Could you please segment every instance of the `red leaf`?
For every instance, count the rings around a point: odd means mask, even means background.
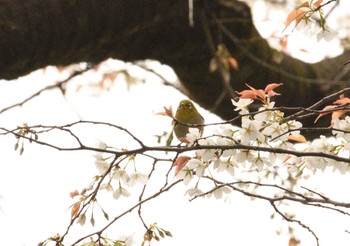
[[[316,123],[319,119],[320,118],[326,115],[332,113],[330,112],[323,112],[325,113],[320,113],[316,119],[315,119],[314,123]],[[328,110],[332,109],[336,107],[335,105],[329,105],[325,107],[324,107],[322,111],[324,110]]]
[[[78,215],[80,209],[81,201],[79,201],[75,203],[70,207],[72,207],[71,212],[71,219],[72,219]]]
[[[227,59],[232,68],[237,71],[239,70],[238,63],[236,59],[232,57],[230,57]]]
[[[288,136],[288,140],[297,142],[302,143],[306,143],[306,139],[303,135],[299,134],[298,136],[290,135]]]
[[[253,99],[257,99],[257,93],[255,91],[249,90],[244,90],[240,92],[235,91],[237,92],[236,93],[240,95],[240,98]]]
[[[267,92],[272,91],[278,87],[284,84],[282,83],[278,83],[280,84],[274,83],[270,83],[272,84],[269,84],[266,86],[264,91],[266,92],[264,93],[269,93]]]
[[[313,4],[315,8],[318,8],[323,2],[323,0],[319,0]]]
[[[350,99],[347,97],[341,97],[341,98],[335,101],[334,104],[340,105],[345,104],[349,104],[350,103]]]
[[[175,172],[175,177],[178,174],[191,158],[187,156],[179,156],[175,161],[173,165],[174,166],[176,167]]]
[[[295,28],[299,23],[305,16],[308,12],[301,8],[308,8],[310,7],[308,2],[307,1],[305,2],[299,6],[289,14],[286,21],[286,25],[283,31],[294,21],[295,21]]]
[[[164,111],[159,112],[155,113],[157,115],[168,116],[172,118],[173,118],[173,113],[171,105],[169,108],[165,107],[164,106]]]
[[[256,91],[256,92],[259,98],[262,98],[260,99],[265,100],[266,96],[265,92],[261,89],[257,90]]]
[[[79,192],[76,190],[69,193],[69,194],[71,198],[73,198],[78,195],[79,195]]]
[[[346,110],[339,110],[332,113],[332,115],[331,126],[329,127],[333,127],[335,119],[338,119],[342,116],[348,111]]]

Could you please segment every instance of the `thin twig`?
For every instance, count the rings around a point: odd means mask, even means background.
[[[289,222],[293,222],[298,224],[302,227],[308,231],[312,234],[316,241],[316,245],[319,246],[319,240],[317,236],[313,230],[308,226],[303,223],[299,220],[294,219],[287,216],[280,211],[275,204],[275,202],[274,201],[270,201],[271,206],[274,208],[275,212],[276,212],[284,219]]]
[[[93,236],[97,234],[100,234],[112,225],[116,221],[140,206],[141,205],[149,201],[150,200],[154,199],[165,192],[169,191],[171,189],[176,185],[181,182],[183,181],[181,180],[177,180],[164,189],[158,192],[157,192],[150,196],[137,203],[114,218],[110,221],[107,225],[97,232],[94,232],[81,238],[72,244],[72,246],[76,245],[80,242],[85,239]]]
[[[1,111],[0,109],[0,114],[16,107],[22,106],[29,101],[38,96],[43,92],[46,91],[54,89],[61,89],[63,85],[64,84],[68,82],[73,78],[89,70],[91,68],[89,67],[86,68],[81,70],[73,72],[68,78],[56,84],[47,86],[39,90],[33,94],[22,101],[20,102],[4,108]]]

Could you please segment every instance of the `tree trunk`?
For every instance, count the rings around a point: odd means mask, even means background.
[[[188,1],[182,0],[129,0],[33,0],[29,1],[13,0],[3,0],[0,6],[0,77],[4,79],[13,79],[47,65],[66,65],[83,61],[93,63],[97,63],[109,57],[130,61],[146,59],[154,59],[169,65],[175,70],[192,99],[225,119],[233,117],[231,102],[232,95],[227,92],[222,100],[218,100],[225,89],[219,72],[209,73],[209,63],[218,44],[224,44],[239,64],[239,70],[231,72],[231,87],[238,91],[245,89],[245,82],[257,88],[263,88],[267,83],[278,82],[284,83],[283,96],[278,99],[278,104],[286,106],[307,106],[336,88],[344,87],[350,77],[348,73],[341,77],[342,83],[334,80],[343,68],[343,62],[349,59],[349,51],[340,57],[315,64],[308,64],[273,50],[259,34],[253,25],[249,7],[242,2],[225,0],[194,0],[193,18],[194,26],[190,25]],[[277,61],[276,57],[282,58]]]

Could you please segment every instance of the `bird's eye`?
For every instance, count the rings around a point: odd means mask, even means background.
[[[186,104],[186,106],[189,110],[190,109],[192,108],[191,104],[187,103],[189,104]]]

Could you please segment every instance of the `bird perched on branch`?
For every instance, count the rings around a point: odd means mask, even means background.
[[[167,145],[170,145],[173,138],[173,132],[174,132],[177,138],[182,142],[187,142],[186,138],[186,134],[189,132],[189,128],[198,128],[200,132],[201,136],[202,134],[204,129],[203,125],[204,123],[204,119],[197,110],[193,103],[189,100],[181,100],[175,114],[173,124],[174,125],[173,130],[170,135],[167,141]],[[200,125],[198,126],[190,126],[185,124],[196,125]]]

